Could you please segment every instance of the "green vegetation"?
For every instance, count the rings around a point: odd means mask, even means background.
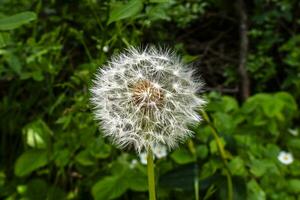
[[[206,108],[209,120],[194,126],[195,137],[161,159],[155,159],[157,184],[157,199],[194,199],[199,193],[199,199],[228,199],[228,176],[232,180],[234,200],[300,200],[300,135],[299,131],[300,73],[300,3],[296,0],[255,0],[251,1],[207,0],[88,0],[76,1],[1,0],[0,5],[0,191],[0,199],[12,200],[16,199],[29,200],[94,199],[98,200],[117,199],[148,199],[147,170],[133,150],[120,151],[103,138],[91,110],[89,88],[96,69],[107,61],[110,56],[131,45],[140,46],[151,44],[172,47],[183,56],[184,62],[193,63],[196,73],[206,81],[206,90],[202,93],[209,103]],[[277,157],[281,151],[291,152],[294,158],[290,165],[283,164]],[[246,83],[239,69],[246,70],[250,85]],[[242,86],[248,87],[250,95],[244,90]],[[239,28],[246,22],[247,29]],[[220,152],[220,146],[226,150]],[[241,59],[246,59],[245,66]]]

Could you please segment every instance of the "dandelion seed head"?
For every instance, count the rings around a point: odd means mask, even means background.
[[[129,146],[133,146],[137,152],[141,152],[153,147],[154,144],[165,145],[169,150],[175,147],[181,142],[192,135],[192,132],[188,129],[188,125],[202,120],[197,112],[206,102],[196,94],[203,86],[202,82],[194,80],[192,74],[176,55],[168,50],[164,50],[151,47],[141,50],[142,49],[129,48],[124,52],[112,58],[108,64],[99,69],[94,79],[91,91],[92,94],[91,101],[94,107],[95,118],[100,122],[104,135],[110,138],[115,144],[121,148]]]

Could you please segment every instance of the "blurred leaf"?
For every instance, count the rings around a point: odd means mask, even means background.
[[[293,193],[300,193],[300,179],[289,179],[291,180],[287,180],[288,185],[287,190]]]
[[[196,168],[198,167],[194,163],[192,164],[183,165],[168,172],[160,177],[160,185],[163,187],[171,188],[175,189],[192,190],[194,189],[194,181],[196,176],[198,176]]]
[[[109,157],[111,152],[111,146],[105,143],[103,139],[104,138],[97,138],[91,145],[89,149],[91,153],[94,157],[100,159],[104,159]]]
[[[54,160],[57,166],[59,167],[63,167],[67,165],[70,161],[71,156],[71,152],[67,149],[59,149],[59,151],[56,151],[54,154]]]
[[[176,163],[181,164],[186,164],[192,162],[196,161],[195,160],[195,159],[191,153],[185,149],[184,148],[180,148],[176,150],[171,154],[171,157]]]
[[[46,199],[47,197],[47,193],[48,189],[49,189],[47,184],[44,180],[40,179],[34,179],[30,181],[27,186],[26,191],[24,195],[25,196],[29,199],[31,200],[35,200]]]
[[[84,166],[90,166],[95,164],[95,160],[89,152],[88,150],[84,150],[82,151],[78,154],[77,155],[75,158],[76,161],[80,164]]]
[[[148,190],[147,175],[137,170],[129,169],[127,173],[125,175],[124,179],[128,181],[129,188],[132,190],[137,191],[146,191]]]
[[[232,174],[233,175],[242,176],[246,175],[246,170],[244,165],[244,161],[239,157],[235,157],[229,162],[229,166],[228,164],[230,170]]]
[[[197,145],[196,150],[197,156],[202,159],[206,158],[208,154],[208,149],[206,145]]]
[[[256,181],[252,179],[249,183],[248,181],[247,187],[248,193],[247,200],[266,200],[266,195],[265,193],[257,183]]]
[[[273,169],[271,168],[275,167],[274,163],[269,160],[263,159],[265,160],[256,159],[252,161],[250,167],[250,172],[256,176],[256,177],[260,177],[264,175],[267,171]]]
[[[214,160],[210,159],[212,160],[210,160],[202,165],[202,168],[200,170],[200,179],[204,179],[208,177],[213,176],[216,172],[216,171],[222,167],[222,163],[220,161]]]
[[[47,152],[43,150],[29,150],[25,152],[17,159],[14,171],[17,176],[25,176],[36,170],[41,167],[45,166],[48,162]]]
[[[47,148],[47,147],[49,144],[50,140],[50,136],[54,135],[53,134],[49,127],[47,125],[42,119],[39,119],[35,121],[28,124],[24,127],[22,131],[26,140],[27,145],[34,148],[43,149]]]
[[[28,12],[24,12],[20,13],[7,17],[1,18],[0,21],[0,31],[2,31],[11,30],[19,27],[24,24],[28,23],[31,21],[36,19],[37,17],[35,13],[27,11]]]
[[[21,72],[22,66],[20,61],[18,57],[13,54],[9,54],[6,59],[7,59],[7,61],[10,67],[13,71],[19,75],[21,74]]]
[[[127,186],[121,183],[127,180],[123,180],[122,177],[116,176],[108,176],[103,178],[95,184],[92,188],[92,193],[95,200],[102,200],[113,199],[119,197],[127,190]]]
[[[4,185],[6,176],[4,172],[2,171],[0,171],[0,187],[2,187]]]
[[[10,38],[10,34],[6,32],[0,32],[0,48],[2,48],[8,45],[11,39]]]
[[[168,3],[172,0],[150,0],[150,3]]]
[[[211,140],[209,144],[210,150],[210,151],[213,155],[214,154],[218,153],[218,146],[216,140],[212,140],[212,142]],[[226,144],[225,140],[223,139],[225,138],[220,138],[220,142],[223,147],[224,148]]]
[[[127,3],[125,3],[119,4],[115,3],[112,5],[112,9],[110,13],[109,19],[107,23],[107,24],[127,18],[132,17],[138,14],[143,8],[143,2],[140,0],[131,0]]]
[[[25,191],[24,191],[22,197],[23,195],[26,199],[35,200],[39,200],[43,199],[52,200],[66,200],[64,192],[60,188],[53,186],[49,186],[44,180],[40,179],[34,179],[30,181],[26,187]]]

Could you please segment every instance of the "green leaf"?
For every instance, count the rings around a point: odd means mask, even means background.
[[[247,192],[248,194],[247,199],[250,200],[264,200],[266,199],[266,195],[265,193],[257,183],[255,180],[250,180],[252,181],[248,182],[247,187],[248,192]]]
[[[16,175],[21,177],[27,175],[41,167],[45,166],[48,163],[47,152],[43,150],[30,150],[25,152],[17,159],[14,171]]]
[[[288,183],[288,188],[287,188],[290,192],[295,193],[300,193],[300,179],[291,179],[287,181]]]
[[[127,18],[132,17],[138,14],[143,8],[143,4],[141,0],[130,0],[128,3],[116,4],[113,5],[112,8],[107,24]]]
[[[246,170],[244,165],[244,161],[239,157],[236,157],[230,161],[229,164],[230,171],[231,171],[233,175],[242,176],[246,174]]]
[[[276,171],[277,168],[276,167],[272,161],[265,159],[257,159],[253,160],[250,166],[250,172],[256,176],[259,177],[263,176],[266,173],[270,171]]]
[[[206,158],[208,154],[208,149],[206,145],[197,145],[196,150],[197,156],[202,159]]]
[[[49,144],[50,140],[50,136],[54,134],[52,132],[50,129],[47,125],[42,119],[38,119],[38,120],[32,122],[28,124],[24,127],[22,131],[26,141],[27,145],[31,147],[41,149],[45,149]]]
[[[186,164],[192,162],[196,161],[195,160],[195,159],[190,152],[189,153],[186,149],[182,148],[179,148],[181,149],[178,149],[171,154],[171,157],[176,163],[181,164]]]
[[[47,197],[48,186],[46,182],[44,180],[40,179],[33,179],[28,183],[24,196],[31,200],[46,199]]]
[[[36,19],[37,17],[35,13],[33,12],[21,12],[23,13],[19,13],[12,16],[2,18],[1,20],[0,18],[0,30],[3,31],[11,30],[19,27],[24,24],[28,23],[31,21]]]
[[[10,36],[8,32],[0,32],[0,48],[2,48],[8,45],[11,40],[10,41]]]
[[[96,139],[91,145],[89,148],[92,156],[94,156],[96,158],[100,159],[104,159],[109,157],[111,152],[111,146],[105,143],[103,139]]]
[[[222,165],[221,161],[213,160],[209,160],[209,161],[205,163],[202,167],[200,171],[200,179],[204,179],[211,176],[216,173],[217,170],[222,167]]]
[[[194,187],[194,183],[195,179],[198,175],[197,171],[198,171],[197,167],[198,168],[197,164],[193,163],[189,163],[191,164],[183,165],[168,172],[160,177],[160,185],[163,187],[170,188],[174,189],[174,188],[178,189],[187,190],[192,190]]]
[[[146,174],[145,174],[140,171],[139,172],[136,168],[135,170],[129,169],[127,173],[126,173],[124,178],[128,181],[129,188],[132,190],[137,191],[147,191],[148,189],[147,178]]]
[[[88,150],[84,150],[82,151],[76,156],[75,160],[80,164],[84,166],[90,166],[95,164],[95,160],[92,156]]]
[[[297,149],[300,150],[300,139],[296,139],[292,138],[293,139],[289,139],[287,143],[287,145],[291,148]]]
[[[123,178],[118,176],[108,176],[103,178],[95,184],[92,188],[92,194],[95,200],[102,200],[113,199],[121,196],[127,189],[127,185],[122,183],[123,182],[128,180],[123,180]]]
[[[148,2],[153,3],[169,3],[172,1],[170,0],[151,0]]]
[[[4,185],[6,176],[4,172],[2,171],[0,171],[0,187],[2,187]]]
[[[209,145],[211,153],[213,154],[218,153],[218,146],[216,140],[211,140],[213,141],[210,141]],[[221,145],[224,147],[225,147],[226,143],[224,139],[225,138],[220,138]]]

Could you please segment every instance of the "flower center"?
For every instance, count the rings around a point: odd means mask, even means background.
[[[164,95],[162,89],[157,85],[153,83],[148,80],[141,80],[133,84],[132,89],[133,94],[132,96],[134,104],[141,107],[142,108],[147,109],[158,108],[162,106],[164,102]]]
[[[289,156],[285,155],[283,158],[284,160],[288,161],[289,160]]]

